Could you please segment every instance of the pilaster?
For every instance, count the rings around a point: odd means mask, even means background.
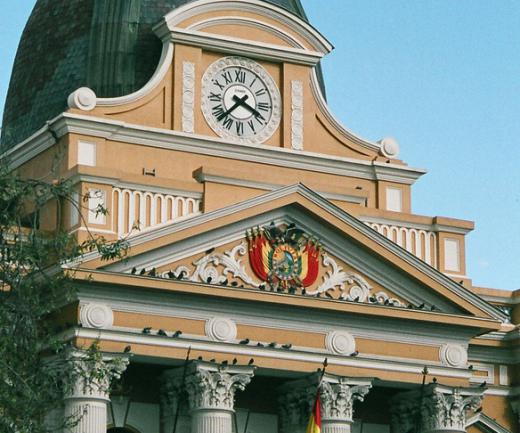
[[[418,431],[422,433],[464,433],[468,413],[473,412],[480,408],[485,388],[478,387],[466,388],[449,387],[434,383],[426,386],[422,389],[400,394],[394,397],[392,412],[392,433],[407,433],[419,427]]]

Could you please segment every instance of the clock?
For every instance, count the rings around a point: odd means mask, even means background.
[[[202,98],[201,105],[204,116],[208,124],[219,136],[243,143],[261,143],[271,137],[278,127],[281,119],[281,98],[280,93],[273,79],[263,67],[252,60],[241,57],[234,56],[220,59],[209,66],[202,79]]]

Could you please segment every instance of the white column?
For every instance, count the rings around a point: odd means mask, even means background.
[[[329,374],[325,374],[322,380],[320,391],[322,433],[350,433],[353,420],[353,405],[356,400],[362,401],[371,388],[371,379],[348,378]],[[279,400],[281,431],[285,433],[305,433],[317,392],[320,375],[315,373],[311,378],[288,382],[280,388],[281,396]]]
[[[320,395],[322,415],[322,433],[350,433],[353,422],[353,406],[355,401],[363,401],[371,387],[371,380],[340,377],[333,378],[329,376],[325,378],[322,384]]]
[[[435,383],[426,386],[422,389],[396,395],[392,414],[392,431],[401,433],[417,427],[420,433],[464,433],[468,413],[480,408],[485,389],[479,387],[465,388],[459,388],[440,385]]]
[[[254,375],[254,367],[236,366],[223,366],[213,363],[198,361],[189,366],[185,381],[186,388],[188,395],[192,421],[191,433],[233,433],[234,398],[237,390],[243,391]]]
[[[66,392],[64,413],[65,433],[106,433],[107,417],[107,405],[110,401],[108,392],[111,381],[121,376],[129,361],[123,358],[115,362],[111,360],[98,360],[92,362],[81,360],[74,361],[74,383],[70,390]]]

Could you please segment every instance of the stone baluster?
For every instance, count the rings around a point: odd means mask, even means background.
[[[350,433],[353,422],[353,406],[355,401],[363,401],[371,387],[371,380],[363,380],[341,377],[333,379],[326,377],[322,384],[320,395],[321,404],[322,428],[322,433]]]
[[[185,380],[185,384],[189,400],[189,405],[192,418],[191,433],[233,433],[234,398],[237,390],[243,391],[254,375],[254,367],[238,366],[221,366],[211,363],[197,361],[189,365]]]
[[[71,388],[66,394],[64,401],[65,433],[106,433],[107,419],[107,406],[110,401],[109,394],[109,388],[112,380],[119,378],[128,365],[128,360],[124,358],[116,360],[107,358],[93,362],[79,358],[73,361],[74,369],[74,382]]]
[[[350,378],[326,374],[323,378],[320,390],[322,433],[350,433],[353,420],[353,405],[356,400],[362,401],[371,387],[371,380]],[[281,396],[279,400],[281,433],[304,433],[306,429],[316,395],[320,375],[316,374],[309,378],[286,383],[280,389]]]
[[[464,433],[468,413],[476,410],[480,407],[485,389],[480,387],[466,388],[458,388],[435,384],[426,385],[422,391],[418,390],[400,394],[394,397],[392,412],[392,432],[407,433],[413,431],[418,425],[420,433]]]

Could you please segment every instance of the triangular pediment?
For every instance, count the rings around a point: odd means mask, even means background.
[[[501,313],[492,306],[328,201],[299,183],[213,212],[206,213],[187,220],[142,233],[131,238],[131,257],[127,260],[105,265],[94,255],[87,257],[82,266],[101,269],[111,272],[132,274],[136,277],[150,277],[189,281],[194,283],[277,292],[284,295],[304,296],[306,300],[315,297],[317,302],[356,303],[391,310],[396,314],[421,313],[431,321],[433,316],[446,314],[469,317],[498,322],[502,320]],[[290,281],[286,283],[273,267],[280,262],[284,248],[296,230],[300,237],[299,251],[291,256],[290,245],[286,248],[288,261],[299,259],[300,270],[293,275],[286,276]],[[256,240],[267,235],[270,227],[278,230],[278,238],[264,251],[251,252]],[[309,245],[315,247],[314,259],[304,253]],[[279,257],[272,259],[277,247]],[[257,271],[262,266],[265,273]],[[266,237],[273,238],[273,232]]]

